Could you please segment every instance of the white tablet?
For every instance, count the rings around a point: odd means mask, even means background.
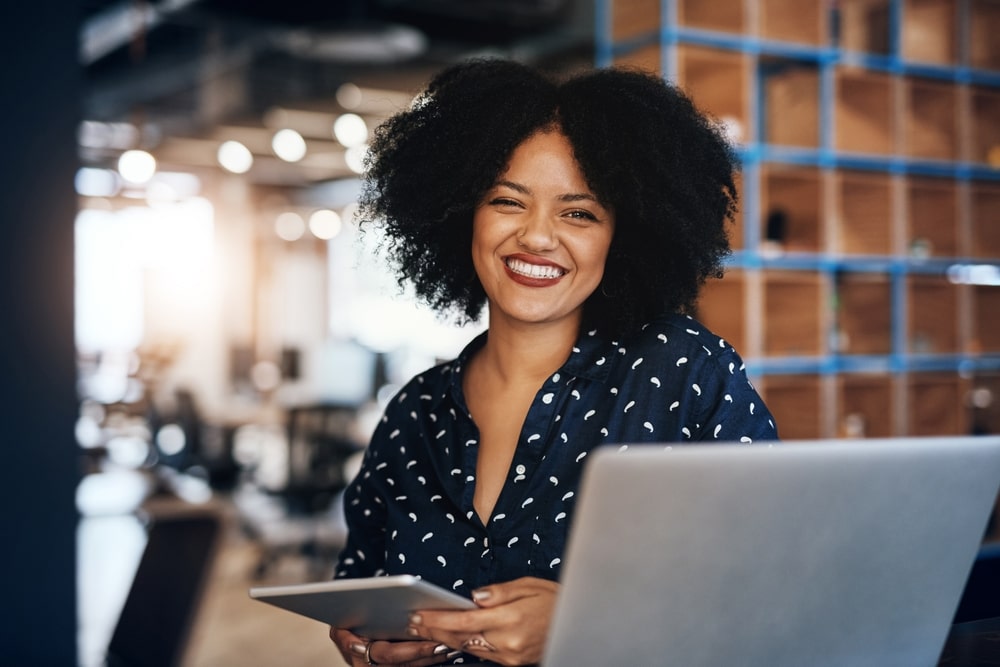
[[[250,597],[336,627],[350,629],[360,636],[375,639],[407,639],[406,630],[410,613],[419,610],[451,610],[473,609],[477,607],[471,600],[411,575],[396,575],[357,579],[342,579],[322,582],[277,586],[254,587],[249,590]]]

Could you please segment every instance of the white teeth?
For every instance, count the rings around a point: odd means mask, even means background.
[[[558,278],[564,275],[565,271],[557,267],[549,265],[537,265],[515,259],[509,258],[506,261],[507,266],[514,272],[531,278],[548,279]]]

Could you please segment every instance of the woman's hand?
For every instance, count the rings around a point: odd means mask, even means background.
[[[412,615],[408,632],[416,638],[432,639],[435,644],[443,644],[473,655],[481,659],[506,665],[528,665],[537,663],[541,660],[559,587],[558,583],[538,578],[527,577],[508,582],[485,587],[473,592],[473,598],[480,609],[469,611],[422,611]]]
[[[457,656],[460,651],[454,651],[445,644],[431,641],[413,641],[393,642],[367,639],[354,634],[348,630],[331,627],[329,634],[345,661],[353,667],[368,667],[368,665],[382,665],[388,667],[422,667],[438,664]]]

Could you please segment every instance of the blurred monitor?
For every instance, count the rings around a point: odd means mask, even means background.
[[[353,405],[360,405],[374,396],[375,386],[376,353],[354,341],[329,340],[317,349],[311,371],[311,384],[315,389],[319,402]]]

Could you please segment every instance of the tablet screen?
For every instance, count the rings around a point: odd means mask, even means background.
[[[341,580],[283,586],[254,587],[249,590],[250,597],[336,627],[350,629],[360,636],[376,639],[409,639],[405,632],[411,612],[422,610],[459,609],[473,609],[477,606],[468,599],[411,575],[391,576]]]

